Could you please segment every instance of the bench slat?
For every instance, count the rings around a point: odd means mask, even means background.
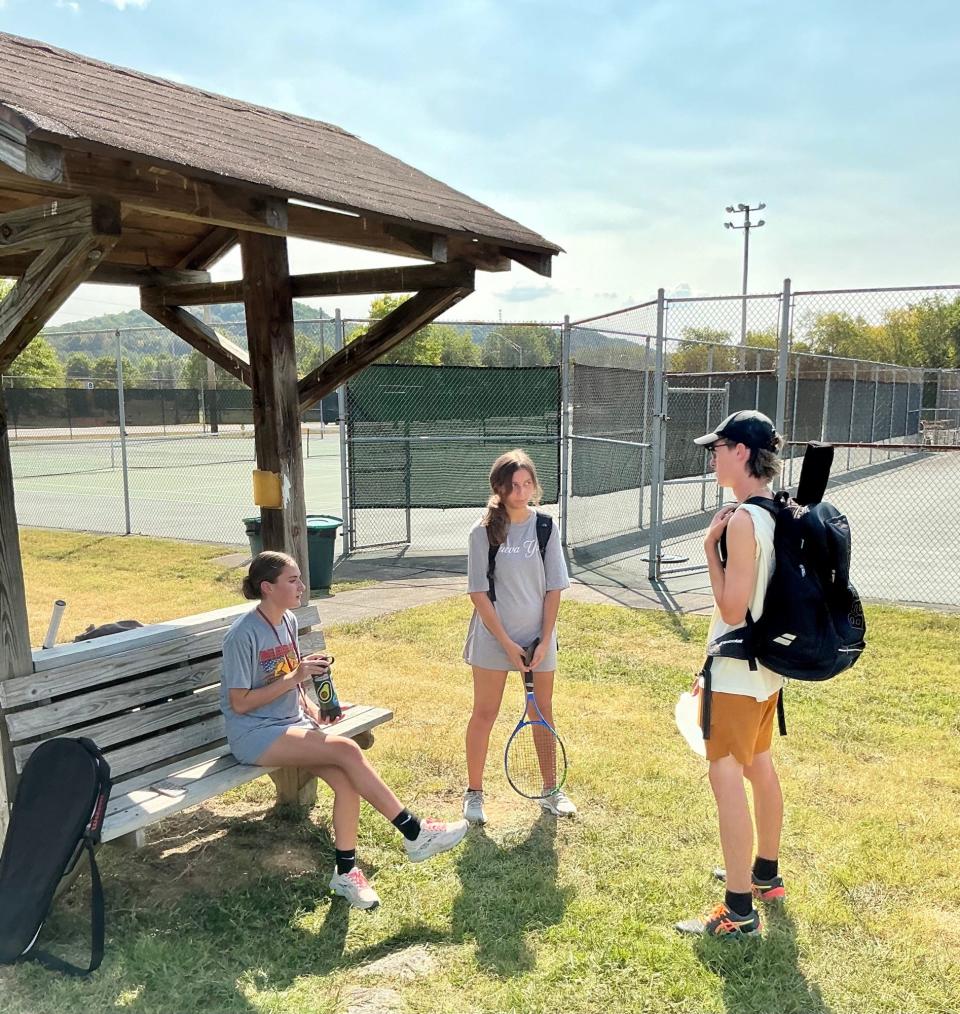
[[[0,682],[0,706],[7,709],[38,702],[122,679],[141,675],[148,671],[160,670],[184,663],[197,661],[221,652],[226,627],[196,632],[189,631],[181,636],[160,643],[148,653],[136,646],[109,656],[81,660],[77,658],[53,668]],[[299,630],[317,622],[317,607],[309,606],[296,610]]]
[[[53,703],[23,710],[5,716],[11,742],[17,743],[49,733],[61,734],[72,726],[101,719],[118,712],[144,706],[149,703],[217,684],[221,679],[222,664],[219,658],[188,666],[165,670],[120,684],[113,685],[84,694],[61,699]]]
[[[225,740],[224,721],[222,714],[218,715],[186,727],[152,737],[139,743],[104,751],[114,778],[174,759],[190,750],[206,746],[214,746]]]
[[[103,721],[70,729],[69,736],[85,736],[91,739],[105,752],[109,747],[141,738],[173,726],[177,726],[196,718],[220,713],[219,691],[208,691],[145,708],[135,712],[116,715]],[[21,772],[28,758],[44,740],[40,740],[14,747],[14,755],[17,773]]]
[[[124,802],[125,797],[139,790],[147,788],[155,782],[192,769],[188,765],[198,767],[209,762],[225,761],[224,767],[238,763],[235,757],[230,753],[228,745],[224,742],[218,746],[198,753],[188,758],[181,758],[176,761],[152,771],[115,782],[105,811],[107,816],[129,804]]]
[[[123,785],[126,790],[120,797],[111,798],[103,831],[103,840],[108,841],[139,829],[271,772],[274,768],[240,764],[232,754],[206,757],[199,762],[193,757],[178,771],[171,771],[168,766],[154,773],[154,782],[143,782],[149,776],[143,776]],[[388,709],[362,705],[351,706],[342,720],[324,730],[327,734],[355,735],[391,720],[394,714]],[[166,792],[153,788],[159,784]]]

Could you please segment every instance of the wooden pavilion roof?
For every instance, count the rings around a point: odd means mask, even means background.
[[[0,214],[57,197],[109,195],[123,204],[123,235],[92,280],[142,282],[144,269],[204,269],[236,240],[236,229],[297,236],[438,261],[465,260],[482,269],[503,270],[514,259],[545,275],[559,247],[528,228],[333,125],[250,104],[71,53],[38,41],[0,33]],[[21,274],[28,262],[4,256],[0,247],[0,274]]]

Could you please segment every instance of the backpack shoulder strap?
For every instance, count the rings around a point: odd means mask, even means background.
[[[496,562],[496,557],[499,550],[499,545],[494,545],[490,539],[489,527],[488,530],[488,567],[487,571],[488,587],[488,596],[491,602],[495,602],[496,600],[494,577]]]
[[[536,513],[536,531],[541,559],[545,559],[546,548],[553,530],[553,518],[548,514],[538,511]]]
[[[105,925],[104,900],[101,880],[94,853],[94,844],[92,836],[85,836],[81,846],[88,854],[91,878],[91,957],[87,969],[74,965],[42,950],[30,951],[20,959],[35,961],[48,969],[76,977],[85,977],[98,969],[102,961],[104,953]]]

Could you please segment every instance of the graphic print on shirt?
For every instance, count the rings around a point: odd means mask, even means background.
[[[505,543],[499,547],[498,553],[506,555],[523,555],[524,558],[531,558],[538,549],[538,544],[536,539],[532,540],[525,540],[520,544],[513,546],[509,546]]]
[[[292,672],[297,668],[298,662],[293,646],[289,644],[284,644],[261,650],[258,659],[260,670],[265,684],[271,683],[285,675]]]

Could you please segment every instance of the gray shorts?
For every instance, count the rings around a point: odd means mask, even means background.
[[[471,621],[462,657],[468,664],[482,668],[495,670],[512,671],[513,667],[499,642],[487,629],[475,612]],[[557,639],[555,631],[552,641],[537,671],[555,671],[557,662]]]
[[[265,721],[247,730],[237,738],[229,738],[228,742],[232,753],[241,763],[255,765],[259,763],[259,759],[267,750],[287,729],[296,728],[311,730],[316,730],[317,726],[308,718],[283,723]]]

